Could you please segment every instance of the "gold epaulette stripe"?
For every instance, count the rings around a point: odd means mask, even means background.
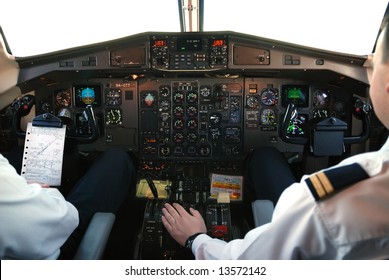
[[[312,175],[305,180],[315,200],[319,200],[333,193],[337,190],[340,190],[357,182],[365,179],[369,177],[365,170],[358,164],[354,163],[349,165],[326,170],[316,173]]]
[[[326,194],[329,194],[333,192],[334,190],[334,188],[332,184],[329,180],[325,173],[323,172],[321,172],[317,174],[317,175],[325,190]]]
[[[310,177],[310,179],[318,197],[320,198],[326,195],[325,189],[323,187],[317,175],[318,174],[314,174],[314,175]]]

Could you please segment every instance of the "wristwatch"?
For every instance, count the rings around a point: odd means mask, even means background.
[[[189,249],[190,250],[192,249],[192,245],[195,239],[198,235],[203,234],[203,232],[199,232],[199,233],[194,234],[188,237],[188,238],[185,243],[185,248]]]

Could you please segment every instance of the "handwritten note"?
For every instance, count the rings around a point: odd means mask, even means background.
[[[36,183],[47,184],[51,186],[57,186],[61,185],[61,181],[63,157],[66,128],[66,125],[61,128],[49,127],[44,127],[32,126],[32,123],[28,123],[26,134],[21,175],[26,178],[27,181],[31,183]]]

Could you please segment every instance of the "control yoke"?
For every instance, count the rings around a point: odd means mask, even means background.
[[[353,98],[353,115],[358,119],[362,121],[362,131],[359,135],[353,136],[344,136],[344,133],[347,129],[347,123],[335,117],[329,117],[310,124],[308,136],[297,136],[288,134],[288,128],[290,124],[298,115],[297,110],[293,104],[288,105],[284,116],[280,131],[280,138],[287,143],[304,145],[310,142],[310,149],[313,154],[318,156],[327,155],[341,155],[344,151],[344,145],[365,142],[369,136],[369,131],[370,119],[369,114],[371,110],[371,106],[366,102],[355,96]]]
[[[88,105],[83,113],[83,117],[87,120],[90,132],[87,136],[83,136],[77,135],[74,123],[72,119],[65,117],[57,117],[50,113],[46,113],[39,115],[34,118],[32,122],[33,126],[41,126],[58,127],[62,127],[63,124],[67,125],[66,138],[73,140],[78,143],[83,144],[91,143],[95,142],[98,138],[99,134],[99,130],[92,106]],[[12,123],[12,127],[15,132],[19,138],[24,138],[27,133],[20,128],[21,118],[29,114],[32,108],[35,103],[35,97],[31,95],[26,95],[22,97],[14,100],[12,104],[14,111]]]

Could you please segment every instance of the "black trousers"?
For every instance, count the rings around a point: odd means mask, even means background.
[[[93,216],[97,212],[109,212],[116,213],[125,199],[132,195],[135,190],[135,168],[129,154],[116,150],[108,150],[102,154],[81,179],[77,183],[66,197],[66,200],[73,204],[77,209],[79,213],[79,225],[61,248],[61,252],[60,259],[71,259],[74,255],[83,236]]]
[[[280,196],[284,190],[296,181],[294,176],[286,160],[283,156],[277,149],[270,147],[259,147],[254,150],[250,156],[247,163],[246,174],[249,184],[254,191],[255,199],[267,199],[273,201],[275,206]]]

